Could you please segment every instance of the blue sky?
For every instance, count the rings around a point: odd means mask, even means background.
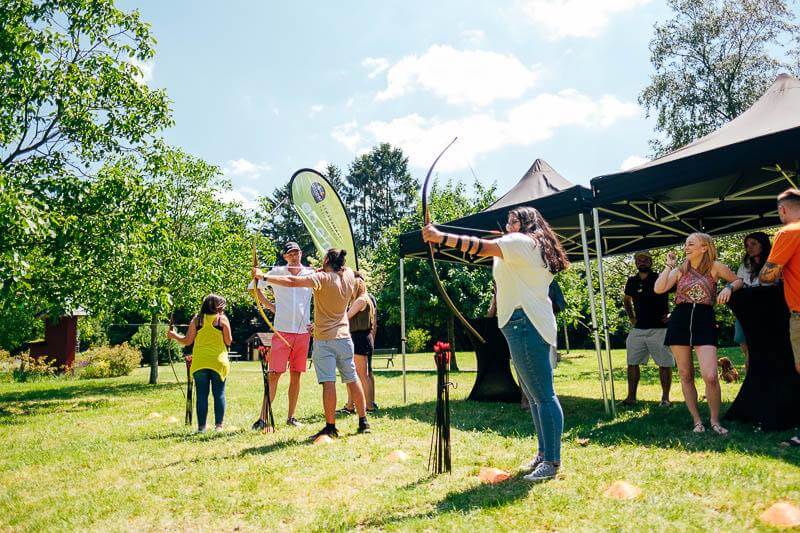
[[[167,132],[168,141],[220,166],[234,183],[235,197],[246,204],[287,181],[295,169],[334,163],[345,170],[355,156],[382,140],[402,147],[410,158],[412,174],[421,180],[432,159],[456,135],[461,139],[439,164],[440,177],[473,180],[470,164],[482,183],[497,182],[500,195],[514,185],[536,158],[545,159],[568,180],[583,184],[596,175],[612,172],[647,155],[653,124],[635,102],[651,73],[648,46],[655,22],[669,18],[669,9],[659,0],[401,1],[362,2],[124,1],[119,6],[140,9],[143,19],[151,23],[158,42],[156,59],[142,67],[149,85],[166,89],[172,100],[176,125]]]

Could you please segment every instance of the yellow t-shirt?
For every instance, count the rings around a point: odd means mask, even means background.
[[[216,314],[207,314],[203,316],[203,324],[197,331],[193,348],[191,368],[191,373],[201,369],[210,369],[216,371],[220,376],[222,380],[225,380],[229,371],[230,363],[228,357],[228,347],[224,344],[223,334],[221,330],[214,327],[214,322],[216,318]]]
[[[321,340],[330,340],[350,337],[349,324],[347,316],[347,308],[354,295],[355,289],[355,279],[353,271],[347,267],[339,272],[316,272],[310,276],[314,284],[314,339]]]

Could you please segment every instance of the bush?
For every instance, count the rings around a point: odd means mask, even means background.
[[[415,328],[409,331],[407,339],[408,347],[408,351],[411,353],[415,353],[424,352],[431,340],[431,335],[427,330]]]
[[[3,363],[3,366],[11,369],[11,375],[15,381],[20,382],[35,381],[54,377],[61,369],[50,362],[46,356],[42,356],[38,358],[31,357],[27,351],[14,358],[8,356]]]
[[[158,336],[157,340],[158,348],[158,354],[159,364],[164,364],[169,363],[170,357],[172,361],[181,361],[183,352],[182,346],[175,341],[167,338],[166,335],[168,326],[164,324],[158,324]],[[130,340],[130,345],[140,350],[140,359],[149,363],[151,354],[150,350],[151,336],[151,327],[148,323],[139,327],[136,332]]]
[[[141,357],[140,351],[126,344],[113,347],[109,346],[93,348],[77,355],[73,371],[82,379],[89,379],[124,376],[130,374],[139,364]]]

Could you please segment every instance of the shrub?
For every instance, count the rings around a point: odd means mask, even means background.
[[[167,363],[171,360],[176,361],[182,360],[182,346],[175,341],[167,338],[166,335],[168,326],[164,324],[159,324],[157,332],[158,357],[160,365]],[[151,326],[148,323],[139,327],[136,332],[130,340],[130,345],[140,350],[140,359],[146,362],[150,361]]]
[[[20,382],[35,381],[53,377],[59,372],[60,368],[50,362],[46,356],[42,356],[37,358],[31,357],[28,352],[24,352],[18,356],[11,366],[12,377],[16,381]]]
[[[115,347],[107,346],[93,348],[77,355],[73,371],[82,379],[88,379],[125,376],[131,373],[139,364],[141,357],[141,352],[126,343]]]
[[[415,353],[424,352],[431,340],[431,335],[427,330],[414,328],[410,330],[407,337],[408,349],[409,353]]]

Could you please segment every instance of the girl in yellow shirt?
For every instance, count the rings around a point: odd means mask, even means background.
[[[194,343],[190,370],[196,385],[197,396],[196,402],[198,433],[206,432],[206,422],[208,411],[208,397],[210,388],[214,398],[215,430],[222,431],[226,403],[225,396],[225,384],[230,365],[228,357],[228,348],[232,342],[230,322],[223,312],[226,305],[225,298],[211,293],[204,300],[199,313],[192,318],[185,336],[170,330],[167,336],[186,346]]]

